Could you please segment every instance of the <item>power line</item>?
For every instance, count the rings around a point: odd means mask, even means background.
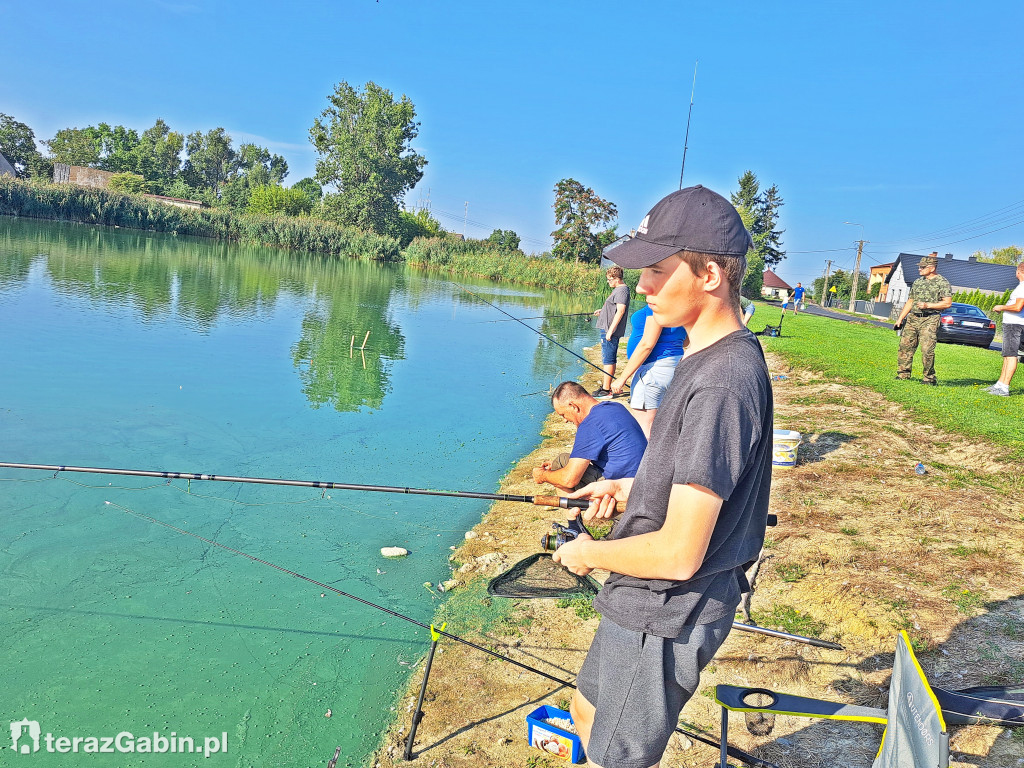
[[[986,235],[1024,222],[1024,200],[1013,203],[986,214],[930,232],[919,235],[887,241],[880,241],[876,244],[892,245],[902,243],[916,243],[932,241],[967,233],[981,229],[987,230],[975,235],[939,245],[946,245]],[[1007,225],[990,229],[986,229],[998,224],[1003,224],[1008,221]]]

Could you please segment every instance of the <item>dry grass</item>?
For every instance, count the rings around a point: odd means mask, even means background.
[[[763,568],[752,610],[760,623],[841,642],[848,649],[841,653],[734,631],[705,673],[701,692],[684,708],[683,721],[717,735],[720,711],[709,695],[714,683],[751,684],[796,694],[884,707],[897,631],[907,629],[932,683],[951,688],[1024,681],[1024,601],[1021,588],[1024,553],[1024,479],[1018,467],[1003,465],[998,447],[964,439],[912,420],[902,409],[869,390],[827,382],[810,372],[790,369],[778,358],[768,359],[773,372],[789,378],[775,381],[776,425],[803,432],[799,466],[774,472],[771,507],[781,520],[765,544],[771,557]],[[446,640],[430,677],[426,716],[419,726],[413,764],[435,768],[463,766],[555,766],[560,762],[526,746],[524,717],[539,704],[565,704],[572,690]],[[598,622],[548,601],[511,602],[485,608],[499,616],[470,638],[565,680],[574,679]],[[478,585],[537,548],[538,539],[562,513],[522,504],[498,503],[454,556],[460,585],[448,600],[454,615],[484,613]],[[879,726],[779,717],[770,737],[747,735],[739,715],[733,715],[729,741],[783,767],[870,766],[882,732]],[[1006,768],[1024,766],[1024,735],[985,725],[952,729],[952,767]],[[503,485],[506,493],[533,494],[529,469],[572,442],[572,429],[549,419],[545,444],[514,468]],[[421,674],[416,674],[398,709],[400,715],[371,764],[385,767],[399,764]],[[716,763],[714,749],[674,737],[664,764],[697,768]],[[913,470],[920,460],[928,470],[922,477]],[[462,632],[453,620],[448,631]]]

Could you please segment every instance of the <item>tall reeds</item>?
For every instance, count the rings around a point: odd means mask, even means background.
[[[384,261],[405,260],[414,265],[505,282],[537,286],[572,294],[606,293],[605,272],[596,265],[502,251],[486,241],[449,238],[416,238],[402,251],[397,239],[340,225],[309,216],[238,214],[222,209],[195,209],[176,207],[146,197],[80,187],[74,185],[18,180],[0,175],[0,215],[57,220],[218,239],[250,245],[261,245],[324,255]],[[635,290],[639,272],[626,272],[626,282]]]
[[[447,238],[416,238],[403,252],[407,262],[415,265],[441,269],[452,273],[472,275],[496,281],[538,286],[557,291],[588,294],[607,290],[604,272],[598,265],[571,262],[549,257],[526,256],[518,252],[504,252],[484,244],[484,241],[465,241]],[[636,277],[631,284],[635,288]]]
[[[194,209],[172,206],[149,198],[63,184],[27,182],[0,175],[0,215],[6,215],[76,222],[220,239],[238,243],[262,245],[329,255],[382,260],[396,260],[400,258],[398,241],[393,238],[338,225],[314,218],[277,215],[237,214],[221,209]]]

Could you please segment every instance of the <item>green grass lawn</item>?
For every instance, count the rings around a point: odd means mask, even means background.
[[[997,397],[981,391],[998,379],[1002,359],[996,351],[951,344],[938,344],[936,351],[936,370],[939,387],[921,385],[920,351],[916,357],[912,381],[895,381],[898,336],[893,330],[864,324],[847,322],[802,313],[794,317],[790,312],[784,319],[781,338],[762,337],[765,349],[779,354],[795,365],[821,372],[830,379],[865,386],[878,392],[936,426],[965,435],[984,437],[1008,447],[1008,457],[1024,459],[1024,374],[1017,376],[1011,386],[1011,398]],[[759,303],[750,328],[758,332],[766,323],[778,324],[780,315],[779,307]]]

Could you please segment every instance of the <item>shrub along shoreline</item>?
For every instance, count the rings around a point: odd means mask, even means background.
[[[239,214],[220,209],[194,209],[173,206],[143,197],[72,185],[20,180],[0,175],[0,215],[62,221],[209,238],[242,244],[267,246],[328,256],[387,261],[404,261],[408,264],[505,282],[537,286],[572,294],[591,294],[605,289],[604,273],[600,266],[502,251],[478,241],[465,241],[452,238],[416,238],[404,250],[397,239],[305,216]],[[626,275],[626,280],[634,290],[639,272]]]

